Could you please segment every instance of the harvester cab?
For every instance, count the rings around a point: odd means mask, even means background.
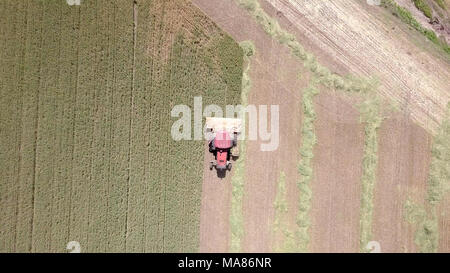
[[[239,152],[237,144],[238,137],[241,132],[241,127],[242,123],[240,119],[222,118],[206,118],[206,129],[210,136],[209,139],[209,150],[214,156],[214,160],[210,162],[210,169],[216,168],[216,170],[221,171],[231,170],[232,165],[231,158],[235,159],[239,156]]]

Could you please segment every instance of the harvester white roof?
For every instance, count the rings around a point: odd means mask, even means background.
[[[217,131],[221,130],[225,130],[230,133],[240,133],[242,129],[242,120],[240,119],[228,118],[206,117],[206,126],[207,130]]]

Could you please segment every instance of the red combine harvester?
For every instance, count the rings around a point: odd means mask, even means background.
[[[216,170],[221,171],[231,170],[232,165],[231,161],[231,157],[236,158],[239,156],[239,153],[237,145],[237,138],[241,131],[241,122],[239,119],[219,118],[207,118],[206,125],[207,132],[210,133],[209,152],[214,153],[215,160],[210,162],[210,169],[216,168]]]

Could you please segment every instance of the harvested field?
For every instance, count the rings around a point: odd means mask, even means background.
[[[317,142],[314,151],[311,218],[307,251],[324,252],[349,252],[366,251],[365,244],[371,240],[380,241],[382,251],[418,251],[414,242],[414,228],[406,222],[404,209],[407,197],[420,201],[424,198],[428,180],[431,134],[438,131],[448,99],[446,88],[449,84],[448,60],[432,46],[426,45],[426,38],[398,24],[397,20],[381,8],[367,6],[363,3],[326,2],[286,1],[258,1],[265,12],[278,21],[282,30],[274,22],[260,14],[252,1],[215,1],[193,0],[195,4],[238,41],[249,39],[254,40],[258,52],[251,73],[254,84],[249,102],[255,104],[280,104],[280,146],[278,151],[269,154],[258,151],[259,142],[249,142],[244,197],[244,228],[243,251],[268,251],[281,237],[271,232],[276,213],[273,204],[277,190],[277,177],[282,171],[286,171],[286,187],[291,187],[288,208],[289,217],[294,225],[299,201],[304,201],[295,186],[298,176],[295,163],[300,157],[292,152],[299,149],[303,139],[299,139],[303,115],[283,115],[283,109],[300,109],[302,91],[309,82],[310,73],[306,72],[299,61],[277,42],[287,32],[295,35],[300,44],[315,55],[320,63],[339,75],[374,76],[379,82],[378,93],[382,99],[372,96],[367,97],[374,104],[361,104],[363,97],[357,95],[337,93],[332,89],[321,86],[322,93],[314,99],[317,116],[314,126]],[[439,216],[441,244],[446,244],[446,214],[441,212]],[[394,142],[395,138],[385,136],[387,132],[410,144]],[[270,170],[252,162],[270,162]],[[389,103],[400,108],[397,112],[389,110]],[[282,96],[289,96],[289,102],[277,99]],[[270,73],[259,72],[263,65]],[[396,170],[393,166],[412,166]],[[285,140],[294,145],[283,146]],[[301,81],[296,77],[301,70]],[[407,59],[408,67],[402,65]],[[389,128],[392,122],[398,125]],[[405,186],[399,187],[400,180]]]
[[[194,252],[199,250],[199,231],[203,161],[203,141],[189,141],[175,142],[170,135],[172,119],[170,113],[173,106],[179,104],[193,105],[194,96],[203,96],[203,104],[237,104],[240,100],[243,55],[239,45],[187,1],[107,1],[82,1],[81,6],[70,6],[64,1],[11,1],[1,2],[1,80],[0,167],[3,175],[0,182],[0,252],[65,252],[68,241],[79,241],[82,252]]]
[[[401,114],[397,114],[391,118],[384,121],[379,133],[380,137],[379,162],[377,173],[377,183],[375,193],[375,204],[376,204],[373,223],[374,225],[374,240],[380,242],[383,252],[417,252],[418,250],[414,243],[414,229],[405,220],[406,217],[404,208],[407,198],[419,204],[423,204],[425,196],[430,162],[431,137],[424,129],[411,122],[408,118]]]
[[[315,129],[317,137],[317,144],[314,150],[314,179],[312,183],[312,190],[313,194],[312,203],[311,252],[357,252],[359,247],[361,179],[362,175],[361,161],[363,157],[364,135],[364,126],[359,123],[359,113],[346,98],[323,90],[317,97],[314,104],[317,111],[317,120],[315,124]]]

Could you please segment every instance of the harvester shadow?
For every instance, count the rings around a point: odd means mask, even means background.
[[[224,170],[216,170],[217,174],[217,177],[221,179],[224,179],[226,176],[226,172],[228,171]]]

